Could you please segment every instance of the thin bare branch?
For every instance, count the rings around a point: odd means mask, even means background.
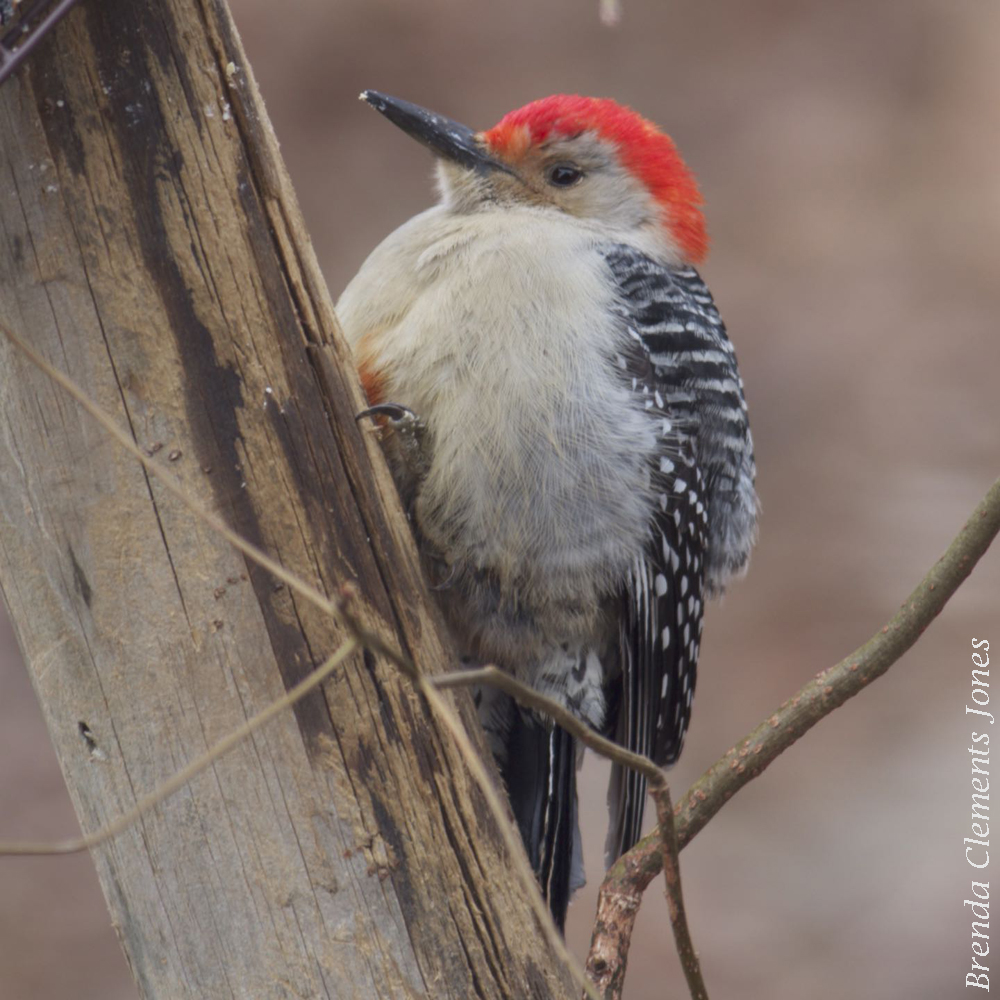
[[[78,0],[60,0],[41,20],[37,20],[51,3],[44,0],[34,5],[14,21],[12,25],[0,38],[0,85],[18,69],[35,48],[50,31],[75,4]]]
[[[865,644],[831,668],[821,672],[702,775],[675,809],[678,847],[683,848],[739,789],[763,772],[772,761],[822,719],[887,671],[916,641],[971,572],[1000,530],[1000,480],[996,481],[946,551],[885,626]],[[621,994],[633,924],[643,892],[662,870],[661,833],[656,829],[611,867],[600,889],[594,934],[587,966],[606,1000],[616,1000]]]
[[[661,854],[666,885],[666,897],[676,945],[692,1000],[709,1000],[687,920],[682,891],[676,828],[668,784],[662,772],[657,781],[650,783],[650,792],[656,805]]]
[[[612,761],[645,775],[652,782],[662,780],[663,772],[649,758],[632,752],[601,736],[571,713],[561,704],[494,666],[490,665],[480,668],[458,671],[428,678],[429,683],[440,689],[474,686],[478,684],[485,684],[498,688],[523,705],[540,712],[552,719],[590,749]]]

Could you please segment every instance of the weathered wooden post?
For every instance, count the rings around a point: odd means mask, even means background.
[[[355,580],[367,604],[366,623],[405,648],[425,670],[443,670],[450,655],[423,587],[411,538],[377,448],[354,422],[362,401],[266,115],[223,0],[84,0],[0,91],[0,318],[66,372],[236,530],[324,589]],[[106,898],[142,996],[167,1000],[224,997],[564,997],[578,993],[540,934],[509,868],[496,830],[454,747],[392,665],[359,654],[320,691],[235,749],[94,856]],[[308,672],[344,639],[335,625],[207,530],[58,389],[0,337],[0,583],[84,830],[102,825]]]

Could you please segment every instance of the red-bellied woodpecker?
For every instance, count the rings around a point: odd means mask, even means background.
[[[708,290],[694,268],[707,251],[698,187],[671,140],[648,121],[610,100],[555,95],[516,110],[482,134],[396,98],[367,90],[361,98],[437,154],[441,202],[402,225],[371,254],[336,305],[374,411],[386,418],[385,447],[464,662],[496,665],[558,699],[587,724],[661,764],[673,763],[680,752],[691,708],[705,600],[746,565],[756,532],[755,466],[743,390],[732,347]],[[575,780],[578,753],[569,735],[493,692],[478,692],[479,714],[500,767],[530,859],[560,925],[573,888],[582,881]],[[615,766],[609,790],[609,861],[633,845],[639,835],[645,799],[645,780]]]

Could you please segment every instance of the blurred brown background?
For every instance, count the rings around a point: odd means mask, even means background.
[[[708,617],[692,732],[673,780],[677,793],[799,685],[861,643],[895,610],[1000,470],[1000,6],[979,1],[626,0],[619,28],[601,27],[596,0],[508,0],[504,3],[402,0],[276,3],[233,0],[233,9],[335,297],[376,241],[431,201],[430,156],[355,99],[364,86],[392,92],[482,128],[529,99],[560,91],[589,93],[628,102],[670,131],[702,181],[715,248],[704,271],[738,348],[756,439],[764,517],[751,572]],[[970,835],[969,737],[970,637],[988,637],[1000,656],[1000,554],[993,550],[917,647],[882,681],[830,718],[728,805],[682,856],[689,915],[711,993],[716,999],[958,996],[970,965],[970,915],[961,907],[975,873],[963,860],[963,837]],[[136,997],[87,859],[0,861],[0,996],[5,1000]],[[6,626],[0,628],[0,836],[67,836],[75,824],[37,707]],[[658,884],[641,912],[626,995],[631,1000],[685,995]],[[571,909],[569,939],[578,955],[586,951],[604,829],[603,768],[590,763],[583,788],[591,884]]]

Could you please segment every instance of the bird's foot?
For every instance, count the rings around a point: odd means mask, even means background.
[[[426,474],[430,462],[426,447],[426,424],[413,410],[403,404],[384,402],[369,407],[356,414],[357,421],[367,418],[380,418],[380,426],[392,428],[393,443],[387,452],[393,465],[398,487],[402,496],[411,502],[416,489]]]

